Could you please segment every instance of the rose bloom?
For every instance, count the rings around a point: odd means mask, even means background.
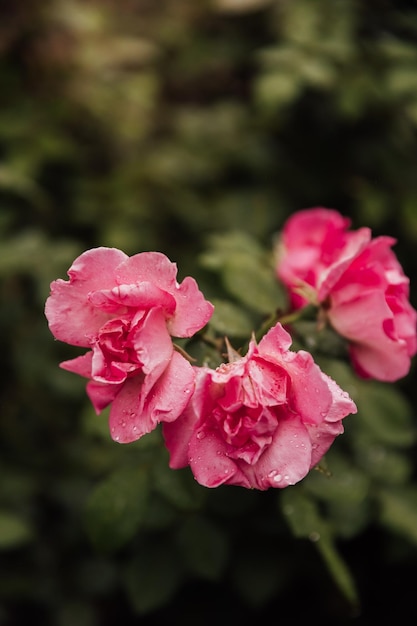
[[[69,281],[59,279],[51,283],[51,292],[46,302],[45,312],[51,331],[55,338],[72,345],[90,349],[82,356],[60,363],[61,367],[90,379],[87,385],[87,392],[97,414],[112,403],[109,420],[111,435],[117,441],[125,443],[133,441],[150,431],[161,421],[173,421],[183,411],[194,389],[195,375],[191,364],[173,346],[171,337],[189,337],[202,328],[212,315],[213,305],[205,300],[194,279],[187,276],[180,285],[176,280],[177,268],[164,254],[156,252],[143,252],[130,257],[118,249],[99,247],[85,252],[76,259],[68,272]]]
[[[308,352],[290,352],[291,338],[281,325],[277,324],[257,344],[252,340],[247,354],[243,358],[229,349],[229,363],[223,364],[215,370],[196,367],[196,387],[193,397],[181,417],[174,422],[163,425],[164,438],[170,454],[170,468],[180,468],[189,464],[197,481],[207,487],[216,487],[222,484],[236,485],[263,490],[273,487],[281,488],[297,483],[318,463],[337,435],[343,432],[342,418],[358,410],[346,392],[342,391],[334,381],[322,372]]]
[[[289,218],[284,226],[277,250],[277,276],[289,289],[292,306],[296,309],[310,302],[319,305],[333,328],[349,342],[350,357],[357,373],[364,378],[373,378],[384,381],[394,381],[406,375],[410,368],[410,360],[417,350],[416,331],[417,313],[409,301],[409,280],[405,275],[397,258],[391,249],[397,240],[384,236],[373,238],[369,228],[361,228],[355,231],[348,231],[350,221],[332,209],[314,208],[297,212]]]

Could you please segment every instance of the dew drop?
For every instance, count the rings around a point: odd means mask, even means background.
[[[198,431],[196,435],[197,439],[201,440],[205,438],[205,432],[203,431]]]
[[[280,482],[282,480],[282,476],[277,470],[273,470],[268,473],[267,477],[271,480],[276,483]]]

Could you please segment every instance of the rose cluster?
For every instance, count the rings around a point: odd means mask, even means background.
[[[276,269],[278,278],[288,287],[294,308],[299,308],[309,301],[321,307],[321,312],[337,332],[349,342],[352,365],[361,377],[393,382],[405,376],[410,368],[410,359],[417,351],[416,328],[417,314],[409,301],[409,281],[391,248],[396,241],[390,237],[382,236],[372,239],[370,228],[361,228],[355,231],[349,229],[350,222],[334,210],[322,208],[303,210],[290,217],[284,227],[278,248]]]
[[[215,369],[192,364],[172,339],[193,337],[209,323],[214,306],[204,298],[194,278],[188,277],[178,284],[176,265],[160,252],[145,252],[129,257],[118,249],[101,247],[81,253],[68,271],[69,280],[55,279],[44,310],[54,338],[88,350],[85,354],[61,363],[61,367],[88,379],[87,392],[97,414],[110,404],[109,425],[112,438],[121,443],[131,443],[161,425],[172,468],[190,467],[197,481],[208,488],[227,484],[262,490],[296,484],[319,462],[343,428],[342,419],[358,410],[352,400],[314,361],[310,352],[290,350],[291,338],[279,321],[257,343],[253,337],[244,356],[234,350],[226,339],[229,360]],[[335,211],[321,208],[297,212],[285,224],[277,252],[276,274],[288,290],[293,311],[313,302],[336,331],[349,342],[352,362],[359,375],[384,380],[396,380],[408,372],[411,358],[416,352],[416,312],[409,303],[408,281],[391,248],[395,240],[387,237],[372,239],[369,229],[349,230],[349,222]]]

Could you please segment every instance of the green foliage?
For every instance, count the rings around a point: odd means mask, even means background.
[[[32,529],[26,521],[20,517],[8,511],[0,512],[0,550],[19,547],[25,544],[32,539]]]
[[[129,254],[151,249],[162,251],[177,263],[180,276],[193,275],[216,308],[210,327],[191,341],[178,342],[191,356],[215,368],[219,361],[219,346],[226,335],[237,350],[273,316],[287,308],[287,297],[275,279],[273,245],[286,216],[299,209],[317,205],[333,207],[352,218],[354,227],[369,226],[377,233],[397,237],[397,254],[411,280],[411,301],[417,303],[417,188],[416,165],[417,143],[417,10],[412,2],[337,0],[179,0],[116,2],[53,0],[48,2],[16,0],[0,19],[0,80],[3,88],[0,121],[0,341],[2,357],[0,511],[0,623],[91,626],[172,621],[208,624],[230,610],[237,621],[259,619],[272,609],[282,619],[336,624],[350,613],[345,604],[362,604],[366,623],[380,623],[390,616],[405,623],[416,614],[407,566],[416,569],[416,369],[397,385],[386,385],[360,380],[351,371],[344,342],[328,329],[317,330],[316,322],[306,318],[292,328],[294,348],[312,351],[318,363],[357,402],[358,412],[345,420],[345,429],[320,465],[300,484],[283,492],[261,493],[235,488],[203,489],[186,470],[170,470],[160,430],[129,446],[119,446],[108,437],[108,412],[96,416],[85,396],[85,381],[58,368],[58,362],[80,354],[78,350],[52,340],[42,311],[51,280],[63,278],[76,255],[95,245],[117,246]]]
[[[153,541],[151,536],[139,544],[136,556],[130,561],[126,568],[124,580],[129,599],[135,612],[139,614],[146,614],[166,603],[172,598],[182,582],[183,576],[179,565],[177,553],[172,543],[166,540]]]
[[[117,469],[104,481],[98,485],[91,495],[86,512],[86,522],[87,530],[93,545],[103,551],[112,551],[118,549],[124,545],[136,535],[145,516],[149,491],[149,477],[145,467],[128,467]]]
[[[282,498],[283,512],[295,536],[301,538],[307,538],[316,544],[319,551],[336,582],[349,601],[354,605],[359,604],[359,597],[353,577],[340,556],[336,548],[331,528],[321,516],[316,503],[302,492],[298,487],[287,489]]]

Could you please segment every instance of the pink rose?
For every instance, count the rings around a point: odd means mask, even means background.
[[[351,359],[357,373],[363,377],[370,377],[384,381],[394,381],[406,375],[410,368],[410,360],[417,350],[416,331],[417,313],[409,302],[409,281],[391,248],[396,241],[389,237],[372,238],[370,229],[364,228],[354,231],[348,231],[349,221],[333,210],[321,208],[303,210],[290,217],[284,227],[278,252],[277,275],[289,289],[294,309],[302,306],[308,301],[320,305],[330,323],[337,332],[348,340]]]
[[[69,281],[58,279],[51,284],[51,293],[46,302],[45,312],[51,331],[55,338],[70,344],[91,349],[86,354],[62,363],[60,367],[91,379],[87,385],[87,392],[97,414],[112,402],[110,414],[110,432],[115,440],[124,443],[134,441],[153,429],[159,422],[175,420],[184,409],[194,389],[195,375],[191,364],[173,348],[171,336],[190,337],[207,323],[213,311],[213,305],[205,300],[194,279],[187,276],[180,285],[176,282],[177,267],[164,255],[157,252],[145,252],[129,257],[118,249],[101,247],[84,252],[76,259],[68,272]]]
[[[271,487],[285,487],[298,482],[316,465],[338,435],[343,432],[342,419],[350,413],[356,413],[356,406],[346,393],[315,364],[310,354],[304,351],[290,352],[291,337],[278,323],[263,338],[258,345],[252,340],[246,356],[241,357],[236,353],[230,354],[231,361],[214,370],[204,367],[196,369],[196,387],[193,397],[181,417],[175,422],[163,426],[165,441],[170,454],[170,468],[180,468],[189,464],[195,477],[200,484],[211,487],[228,484],[265,490]]]

